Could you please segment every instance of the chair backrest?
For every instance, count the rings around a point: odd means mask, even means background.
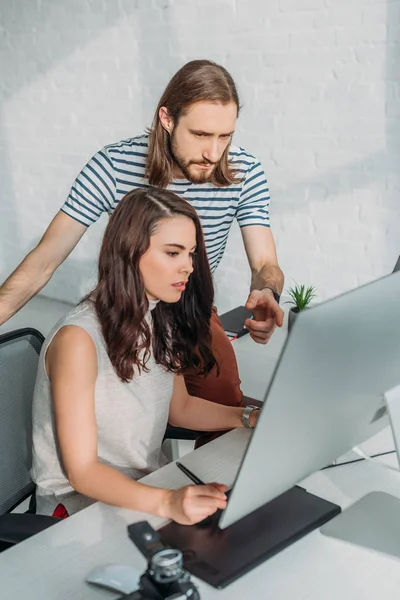
[[[26,328],[17,330],[0,335],[0,515],[5,513],[33,492],[34,486],[30,476],[30,471],[32,459],[32,402],[40,351],[44,340],[42,334],[35,330]]]

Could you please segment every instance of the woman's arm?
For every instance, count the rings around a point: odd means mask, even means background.
[[[219,508],[224,508],[226,503],[224,486],[213,485],[199,486],[189,486],[173,491],[153,487],[134,481],[117,470],[98,461],[97,450],[97,428],[95,414],[95,386],[97,375],[97,355],[95,346],[89,334],[77,326],[65,326],[57,333],[48,349],[46,357],[46,367],[51,383],[54,406],[56,430],[60,448],[63,467],[73,488],[80,493],[93,499],[117,506],[145,512],[172,519],[185,524],[194,523],[201,520]]]
[[[243,414],[244,408],[226,406],[214,403],[188,394],[183,376],[175,375],[173,396],[171,402],[169,417],[169,423],[174,426],[181,427],[198,431],[210,431],[229,430],[243,426],[241,419]],[[250,424],[254,427],[258,421],[259,411],[253,411],[250,416]]]

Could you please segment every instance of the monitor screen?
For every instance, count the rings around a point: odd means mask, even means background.
[[[383,428],[388,422],[383,393],[400,384],[400,271],[313,307],[300,313],[287,340],[265,395],[264,405],[255,431],[244,455],[227,507],[221,516],[219,527],[225,528],[286,491],[309,475],[330,463]]]

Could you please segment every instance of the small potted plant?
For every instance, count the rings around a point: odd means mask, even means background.
[[[289,310],[288,327],[289,333],[295,320],[299,312],[307,308],[312,300],[316,295],[314,286],[299,285],[296,283],[295,287],[290,287],[287,291],[292,300],[286,302],[295,305]]]

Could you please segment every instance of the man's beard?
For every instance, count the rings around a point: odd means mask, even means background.
[[[182,172],[185,178],[192,183],[201,184],[205,183],[210,182],[216,167],[218,163],[212,163],[203,158],[201,161],[187,161],[181,156],[179,154],[177,150],[177,144],[175,139],[174,132],[172,132],[170,140],[170,144],[171,154],[175,163],[179,168]],[[198,175],[192,173],[190,166],[194,164],[205,164],[207,163],[215,165],[203,173],[199,173]]]

